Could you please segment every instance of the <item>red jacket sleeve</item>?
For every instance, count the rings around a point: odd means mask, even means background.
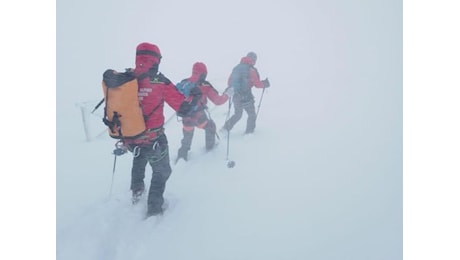
[[[205,98],[209,98],[209,100],[216,105],[221,105],[225,103],[228,99],[228,96],[225,94],[220,95],[217,90],[212,87],[212,86],[205,84],[200,87],[200,88]]]
[[[254,68],[250,68],[249,73],[250,80],[251,84],[251,86],[254,86],[258,88],[263,88],[264,86],[263,82],[260,79],[258,72]]]
[[[167,104],[176,111],[178,111],[182,103],[185,99],[185,96],[179,92],[176,88],[173,83],[169,83],[171,84],[165,85],[164,92],[164,99]]]

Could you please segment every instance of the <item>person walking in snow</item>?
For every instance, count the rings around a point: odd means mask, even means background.
[[[248,134],[254,132],[256,125],[256,115],[254,95],[252,93],[252,87],[261,88],[268,88],[270,85],[268,78],[261,80],[258,72],[255,66],[257,59],[257,55],[253,52],[249,52],[246,56],[241,58],[240,63],[234,67],[228,81],[228,89],[233,89],[234,93],[232,100],[234,107],[234,113],[225,123],[222,129],[224,131],[230,131],[241,118],[244,110],[248,114],[246,129],[245,133]]]
[[[207,100],[209,99],[214,105],[222,105],[228,100],[231,95],[232,89],[230,89],[221,95],[219,93],[212,85],[210,82],[206,81],[207,73],[207,68],[205,64],[201,62],[197,62],[193,64],[191,77],[183,80],[175,86],[178,87],[189,82],[191,89],[183,90],[181,91],[186,91],[186,97],[188,92],[199,97],[198,102],[194,108],[194,112],[189,115],[182,118],[183,130],[183,138],[181,142],[181,146],[178,151],[176,162],[181,158],[187,161],[188,157],[188,151],[190,150],[195,127],[205,130],[205,146],[207,151],[211,150],[215,145],[216,131],[216,127],[215,122],[211,119],[207,113]]]
[[[142,42],[136,48],[135,68],[132,70],[138,82],[138,98],[141,105],[145,123],[147,129],[141,136],[134,139],[127,139],[123,142],[134,155],[131,173],[131,183],[132,199],[134,204],[138,202],[145,189],[144,179],[145,177],[145,169],[148,162],[152,169],[152,175],[147,202],[147,217],[163,213],[164,195],[166,183],[171,173],[168,141],[163,126],[165,119],[163,110],[165,102],[176,111],[182,110],[185,106],[185,96],[177,90],[172,82],[159,71],[159,66],[162,57],[158,46],[147,42]]]

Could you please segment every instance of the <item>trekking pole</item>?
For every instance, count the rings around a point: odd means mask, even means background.
[[[112,174],[111,187],[110,185],[109,200],[111,197],[113,184],[114,180],[114,176],[116,167],[116,163],[117,155],[114,155],[113,169]]]
[[[116,148],[113,150],[114,158],[112,174],[111,187],[110,185],[109,199],[111,198],[112,190],[113,186],[114,178],[116,167],[116,163],[117,157],[122,155],[126,153],[127,152],[127,148],[124,145],[122,141],[118,141],[115,145]]]
[[[230,132],[231,131],[227,130],[227,150],[226,159],[228,162],[229,158],[229,144],[230,136]]]
[[[231,96],[228,100],[229,104],[229,108],[226,116],[226,121],[229,119],[231,107],[232,102],[232,98]]]
[[[265,89],[265,87],[264,87],[262,92],[261,97],[259,102],[257,111],[256,115],[256,119],[257,119],[261,104]]]
[[[226,159],[228,162],[229,156],[229,146],[230,134],[230,130],[226,129],[227,131],[227,152]],[[228,100],[229,104],[229,106],[225,122],[227,122],[229,118],[231,110],[232,98],[231,96]]]
[[[233,168],[235,166],[235,162],[231,160],[229,160],[229,153],[230,135],[230,131],[231,130],[227,129],[227,156],[226,154],[227,166],[229,168]],[[229,118],[231,108],[232,98],[230,98],[229,101],[229,108],[226,119],[226,123]]]

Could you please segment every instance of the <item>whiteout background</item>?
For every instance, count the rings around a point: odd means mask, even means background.
[[[317,259],[370,258],[397,259],[402,257],[402,8],[401,1],[351,1],[346,4],[340,1],[284,2],[250,1],[219,1],[200,0],[191,2],[179,1],[114,1],[67,3],[58,6],[57,93],[57,259],[143,259],[151,257],[162,259],[303,259],[311,257]],[[133,65],[135,45],[143,41],[155,42],[161,49],[163,57],[160,70],[175,82],[190,75],[191,65],[197,61],[204,61],[209,69],[209,79],[222,92],[232,67],[250,50],[257,51],[259,58],[257,64],[262,77],[269,76],[273,86],[265,93],[256,136],[243,138],[244,120],[233,131],[231,158],[237,162],[237,167],[231,171],[225,168],[225,145],[206,155],[202,154],[202,131],[196,131],[192,153],[193,161],[175,166],[165,196],[169,203],[169,210],[160,223],[138,223],[144,208],[129,205],[129,180],[131,160],[128,156],[118,159],[113,198],[105,203],[111,178],[113,140],[107,138],[89,143],[82,142],[80,115],[74,104],[79,100],[101,98],[100,74],[107,68],[122,69]],[[176,154],[182,134],[180,124],[172,122],[166,125],[172,157]],[[226,105],[212,112],[217,124],[221,128],[225,117]]]
[[[458,209],[451,206],[456,204],[457,183],[458,165],[452,160],[458,157],[458,150],[452,147],[458,147],[458,122],[452,119],[458,117],[458,103],[457,94],[458,80],[454,75],[459,52],[455,47],[459,45],[458,36],[451,34],[455,29],[455,8],[438,3],[435,7],[419,1],[411,3],[405,0],[405,60],[404,96],[405,100],[404,173],[405,194],[404,259],[457,259],[459,254],[452,249],[457,241],[451,234],[458,233]],[[40,255],[49,259],[55,257],[55,217],[53,165],[55,152],[53,148],[53,117],[50,116],[48,127],[37,133],[37,143],[8,141],[4,144],[8,149],[8,158],[3,165],[4,183],[10,183],[2,189],[2,197],[7,214],[2,214],[2,232],[7,242],[1,256],[22,258]],[[33,78],[35,82],[45,82],[42,88],[28,87],[29,95],[22,100],[35,109],[47,107],[52,115],[54,109],[52,98],[54,94],[52,88],[46,93],[46,86],[53,85],[54,30],[44,33],[40,29],[53,27],[54,6],[41,3],[27,3],[29,8],[24,9],[22,4],[14,9],[25,15],[19,18],[6,14],[2,16],[2,29],[10,35],[14,37],[14,41],[6,41],[2,51],[2,57],[8,57],[8,62],[2,62],[2,71],[10,71],[18,74],[11,77],[14,81],[6,81],[7,85],[13,86],[18,85],[16,79],[24,77],[21,70],[14,70],[10,68],[24,68],[23,60],[17,59],[17,54],[30,47],[32,38],[34,48],[50,52],[34,52],[37,57],[30,61],[30,66],[38,69],[28,69],[28,78]],[[31,117],[23,127],[1,129],[5,136],[30,135],[29,123],[42,123],[44,119]],[[30,111],[28,106],[23,109],[12,100],[8,99],[3,101],[4,111],[13,107],[22,115]],[[24,147],[29,148],[33,155],[25,159],[16,155],[24,151]],[[17,114],[12,114],[7,122],[17,122]],[[27,191],[18,195],[18,181],[22,191]],[[50,13],[35,11],[50,8]],[[432,136],[434,131],[440,133],[434,138],[426,138]],[[427,51],[433,46],[440,46],[434,51]],[[7,13],[15,13],[10,11],[12,7],[8,5]],[[36,29],[30,30],[30,25],[37,25]],[[427,13],[434,19],[425,19]],[[426,100],[430,100],[431,106],[426,106]],[[9,173],[18,168],[14,175]],[[421,13],[413,13],[416,9]],[[19,34],[26,30],[27,34]],[[40,14],[45,14],[46,19]]]
[[[57,259],[143,259],[151,257],[162,259],[306,259],[368,259],[378,257],[385,259],[401,259],[402,253],[402,6],[399,1],[382,2],[352,1],[346,4],[339,1],[287,2],[245,1],[218,2],[201,0],[190,3],[182,1],[161,2],[139,1],[128,4],[124,1],[83,2],[64,5],[58,10],[57,83]],[[159,69],[175,82],[190,75],[192,63],[203,60],[209,68],[209,80],[223,92],[229,72],[249,50],[257,51],[259,58],[257,64],[262,77],[269,76],[272,86],[264,95],[256,136],[242,137],[245,119],[232,131],[231,156],[238,166],[230,171],[225,166],[225,144],[208,154],[203,154],[203,131],[197,131],[193,146],[191,163],[175,165],[165,196],[170,206],[159,224],[152,220],[140,222],[146,204],[133,208],[129,203],[130,155],[118,159],[112,200],[106,201],[111,180],[113,140],[107,137],[90,143],[82,142],[80,115],[74,104],[79,100],[100,98],[102,94],[100,85],[101,73],[108,68],[122,69],[133,65],[135,46],[142,41],[158,43],[164,57]],[[182,136],[180,123],[173,121],[166,125],[172,157],[176,154]],[[219,129],[223,124],[227,106],[222,106],[212,112]],[[82,17],[76,10],[84,10],[86,15]],[[254,90],[258,102],[261,91]]]

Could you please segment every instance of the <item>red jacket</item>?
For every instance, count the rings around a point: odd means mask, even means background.
[[[157,128],[162,126],[165,120],[164,115],[164,101],[177,112],[181,104],[185,98],[163,74],[159,73],[152,78],[152,81],[149,76],[137,81],[139,88],[138,95],[144,116],[147,129]]]
[[[139,44],[136,48],[136,56],[134,73],[138,80],[138,96],[141,106],[147,130],[162,127],[164,123],[164,101],[177,112],[185,97],[179,92],[175,88],[174,84],[161,73],[158,72],[158,68],[162,57],[159,48],[154,44],[145,42]]]
[[[158,72],[159,65],[162,57],[157,45],[146,42],[142,42],[136,48],[136,57],[135,62],[136,66],[134,72],[138,82],[138,98],[141,106],[146,128],[146,132],[141,137],[130,140],[126,140],[126,143],[130,143],[139,144],[148,143],[158,137],[159,133],[163,132],[163,125],[165,120],[164,115],[164,103],[166,103],[177,112],[185,98],[163,74]]]
[[[224,94],[220,96],[218,92],[208,81],[203,80],[207,77],[207,68],[205,64],[201,62],[195,62],[192,68],[192,74],[190,78],[189,76],[189,81],[194,82],[202,82],[197,86],[201,93],[201,97],[199,101],[198,100],[199,107],[203,108],[206,106],[208,97],[215,105],[221,105],[225,103],[228,99],[228,95]]]

